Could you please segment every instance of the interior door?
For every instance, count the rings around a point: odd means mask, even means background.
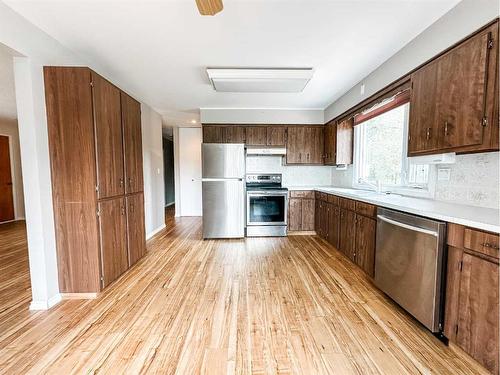
[[[9,221],[14,220],[15,216],[14,212],[13,189],[12,183],[11,166],[9,142],[9,137],[5,136],[0,136],[0,222]]]
[[[121,111],[120,90],[116,87],[95,73],[92,73],[92,84],[96,146],[96,156],[98,187],[98,199],[116,196],[124,194],[124,174],[123,143],[121,116]]]
[[[126,234],[127,230],[125,200],[124,198],[115,198],[113,199],[105,200],[98,203],[99,211],[99,219],[100,239],[102,274],[103,287],[107,286],[120,276],[124,272],[128,269],[127,239]]]
[[[452,50],[438,60],[438,95],[437,99],[438,111],[437,117],[440,148],[449,148],[476,145],[482,145],[484,127],[482,123],[485,110],[486,85],[489,54],[491,50],[488,47],[489,33],[481,33]]]
[[[145,234],[144,211],[144,200],[142,192],[140,193],[126,196],[127,222],[128,248],[129,268],[145,255],[146,251]]]
[[[179,178],[180,206],[180,212],[181,216],[202,216],[202,160],[201,155],[202,133],[201,128],[179,128],[179,168],[180,174]]]
[[[140,103],[125,93],[121,92],[121,104],[124,146],[125,164],[125,189],[128,194],[143,191],[143,170],[141,121],[141,112]]]

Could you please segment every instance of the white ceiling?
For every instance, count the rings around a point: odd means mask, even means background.
[[[5,120],[11,121],[12,120],[17,119],[17,115],[14,80],[13,63],[13,58],[14,54],[12,50],[0,43],[0,121]]]
[[[67,47],[98,65],[102,73],[160,112],[171,123],[177,125],[197,117],[199,108],[325,108],[455,5],[459,0],[361,0],[339,1],[303,0],[224,0],[224,10],[214,17],[199,16],[194,0],[173,0],[151,1],[130,0],[78,1],[29,1],[7,0],[8,5]],[[305,67],[314,67],[314,77],[302,93],[222,93],[214,91],[205,73],[205,67]]]

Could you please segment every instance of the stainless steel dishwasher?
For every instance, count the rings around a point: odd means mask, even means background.
[[[428,219],[391,210],[379,208],[377,212],[377,232],[375,266],[375,284],[383,291],[424,325],[433,332],[440,332],[442,328],[443,291],[444,285],[443,280],[444,244],[446,223]]]

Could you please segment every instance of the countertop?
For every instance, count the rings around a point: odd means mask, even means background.
[[[500,233],[500,210],[496,209],[479,207],[450,203],[428,199],[403,196],[396,194],[388,194],[356,189],[343,188],[328,186],[285,186],[290,190],[311,190],[329,193],[339,196],[353,199],[379,206],[430,218],[458,224],[496,233]]]

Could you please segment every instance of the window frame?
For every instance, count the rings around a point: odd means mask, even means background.
[[[365,120],[357,123],[354,128],[353,173],[353,179],[352,184],[353,188],[364,190],[373,190],[373,187],[364,182],[359,182],[362,167],[360,163],[363,158],[363,149],[362,144],[364,136],[362,123],[404,105],[408,104],[405,111],[403,129],[403,144],[401,158],[402,163],[401,168],[403,185],[397,185],[381,184],[381,188],[383,192],[388,192],[403,195],[426,198],[434,198],[435,186],[435,166],[429,163],[429,171],[428,182],[426,185],[410,184],[408,182],[409,169],[411,164],[408,155],[408,141],[407,143],[409,128],[409,121],[410,105],[409,101],[404,101],[394,105],[390,105],[390,102],[386,104],[389,109],[385,111],[378,111],[376,116],[369,116],[364,115]]]

